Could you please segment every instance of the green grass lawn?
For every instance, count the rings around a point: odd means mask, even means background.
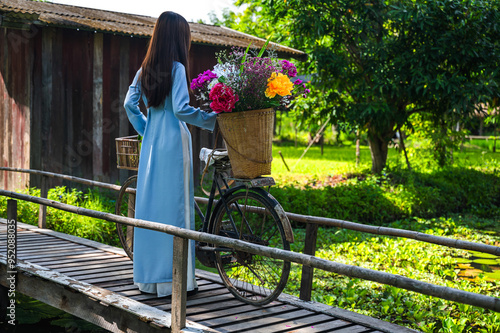
[[[302,145],[297,147],[292,143],[275,143],[273,146],[273,154],[272,175],[275,179],[285,182],[288,180],[309,178],[310,179],[316,178],[321,179],[329,176],[353,173],[367,173],[371,168],[371,159],[369,147],[361,145],[360,149],[360,162],[357,168],[355,164],[356,160],[356,154],[354,145],[340,147],[334,146],[325,146],[321,155],[321,147],[314,145],[302,156],[307,147]],[[454,165],[479,167],[483,165],[487,167],[494,166],[500,167],[500,151],[494,153],[489,150],[475,144],[466,143],[461,151],[454,151]],[[390,148],[388,155],[388,166],[407,165],[403,155],[396,148]],[[411,166],[421,171],[427,171],[427,167],[421,168],[420,152],[416,149],[408,152]],[[283,154],[284,162],[279,153]],[[287,164],[290,171],[286,168],[285,163]]]

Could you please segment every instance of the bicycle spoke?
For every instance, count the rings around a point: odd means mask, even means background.
[[[245,189],[242,191],[233,193],[226,198],[227,202],[218,206],[218,211],[215,217],[214,228],[213,232],[216,234],[243,240],[251,243],[285,249],[289,249],[289,245],[286,240],[279,216],[272,208],[277,204],[267,199],[267,194],[254,190],[249,191]],[[215,253],[218,270],[224,282],[230,291],[238,298],[250,304],[259,305],[266,304],[275,299],[283,289],[287,281],[290,268],[290,263],[279,259],[275,259],[238,250]]]
[[[124,182],[119,192],[115,207],[115,214],[128,217],[135,217],[135,191],[137,180],[137,176],[132,176]],[[133,249],[134,227],[116,223],[116,230],[121,244],[123,248],[129,257],[133,260]]]

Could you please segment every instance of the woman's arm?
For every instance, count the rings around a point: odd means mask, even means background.
[[[216,113],[207,113],[198,108],[195,108],[189,105],[189,93],[187,87],[187,83],[184,66],[180,63],[176,62],[174,63],[173,74],[172,99],[172,104],[174,115],[180,120],[193,125],[212,131],[215,127],[216,117]]]
[[[129,87],[124,103],[124,106],[127,113],[128,118],[134,128],[140,135],[144,135],[145,128],[146,124],[146,118],[140,110],[139,106],[139,102],[141,97],[141,89],[139,80],[141,71],[141,68],[137,73],[132,83]]]

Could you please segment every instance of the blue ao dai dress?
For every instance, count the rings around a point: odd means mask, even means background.
[[[149,108],[146,118],[140,111],[139,104],[141,95],[147,106],[147,102],[141,91],[139,70],[129,88],[124,105],[129,119],[136,131],[143,136],[138,173],[135,218],[142,219],[194,230],[194,193],[191,136],[185,123],[188,123],[209,130],[214,130],[217,115],[189,106],[189,96],[184,66],[180,63],[174,62],[172,74],[173,82],[172,90],[161,106]],[[143,229],[136,227],[134,237],[134,260],[133,264],[134,282],[143,292],[156,293],[159,297],[172,295],[173,236],[164,233]],[[195,277],[195,259],[194,242],[189,240],[187,292],[197,287]]]

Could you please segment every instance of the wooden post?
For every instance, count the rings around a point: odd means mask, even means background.
[[[103,154],[102,150],[103,144],[103,110],[102,106],[103,100],[103,33],[94,33],[93,70],[93,96],[92,139],[93,139],[92,146],[92,173],[94,179],[103,174]]]
[[[188,239],[175,236],[173,244],[174,248],[173,257],[173,271],[172,292],[171,315],[172,320],[171,327],[171,332],[176,333],[181,331],[186,325],[186,310],[187,288],[187,279],[188,245]]]
[[[38,226],[40,228],[46,228],[46,213],[47,207],[44,205],[39,205],[39,209]],[[43,198],[47,198],[48,194],[47,176],[42,176],[40,195]]]
[[[17,262],[17,201],[13,199],[7,199],[7,230],[6,239],[7,243],[6,256],[6,263],[7,287],[0,286],[0,307],[2,315],[0,317],[1,320],[5,320],[9,316],[7,310],[15,300],[15,296],[10,295],[14,291],[15,293],[15,287],[17,280],[16,270]],[[11,320],[15,319],[15,313],[14,316]]]
[[[6,255],[7,257],[8,269],[14,270],[17,263],[17,201],[14,199],[8,199],[7,202],[7,251]],[[14,267],[9,266],[11,263],[10,258],[11,260],[11,251],[13,250],[14,257],[13,255]],[[8,240],[14,239],[14,242],[12,243]],[[12,244],[15,246],[12,249],[11,245]]]
[[[302,274],[300,292],[300,299],[306,301],[311,301],[311,296],[314,270],[313,267],[308,266],[304,265],[302,268]],[[306,233],[304,250],[304,254],[315,256],[316,244],[317,236],[318,224],[312,223],[307,223],[306,228]]]

